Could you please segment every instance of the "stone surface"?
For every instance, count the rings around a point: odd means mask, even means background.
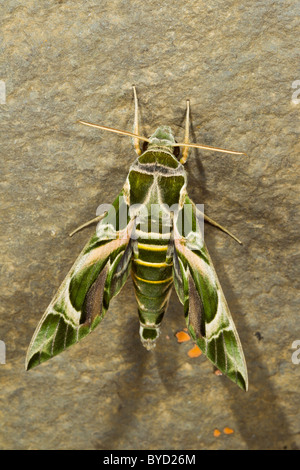
[[[57,1],[6,1],[2,6],[1,28],[2,34],[0,79],[6,82],[6,103],[1,105],[1,242],[2,246],[0,339],[7,345],[6,364],[0,364],[0,449],[292,449],[300,446],[299,391],[300,364],[292,364],[292,343],[299,338],[299,273],[297,211],[299,188],[297,125],[300,105],[292,101],[292,83],[297,80],[297,11],[295,1],[181,1]],[[138,87],[143,132],[148,135],[160,124],[169,124],[181,141],[186,97],[191,99],[193,142],[246,151],[248,158],[198,151],[192,153],[187,164],[190,194],[196,203],[205,203],[206,213],[229,228],[243,240],[243,247],[212,227],[206,226],[206,240],[243,344],[249,371],[250,390],[245,394],[226,378],[216,376],[204,356],[191,359],[186,355],[192,344],[178,344],[174,334],[185,325],[181,306],[173,294],[156,350],[150,354],[140,344],[135,300],[131,280],[114,300],[104,321],[89,338],[31,372],[24,372],[25,353],[37,322],[93,229],[89,228],[70,239],[67,233],[94,216],[98,204],[112,201],[121,188],[134,156],[130,139],[82,127],[75,120],[84,119],[131,131],[133,119],[132,83]],[[222,430],[228,427],[235,431],[227,436]],[[215,428],[223,432],[215,438]]]

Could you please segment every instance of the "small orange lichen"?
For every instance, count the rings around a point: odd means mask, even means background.
[[[191,358],[200,356],[202,353],[200,349],[196,344],[193,348],[188,351],[189,358],[190,356]]]
[[[234,432],[234,430],[228,427],[225,427],[223,431],[225,434],[230,435],[228,434],[233,434]]]
[[[221,431],[220,430],[216,428],[213,433],[214,437],[219,437],[221,435]]]
[[[184,331],[180,331],[176,333],[176,337],[178,342],[180,343],[185,342],[190,340],[190,336],[186,333]]]
[[[222,372],[220,370],[216,369],[214,373],[215,373],[216,376],[222,376]]]

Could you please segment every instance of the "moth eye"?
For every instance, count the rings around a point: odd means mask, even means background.
[[[180,154],[180,149],[181,148],[177,147],[172,148],[174,149],[174,155],[178,160],[178,158]]]
[[[144,140],[142,148],[142,152],[145,152],[147,150],[148,146],[148,142],[145,142]]]

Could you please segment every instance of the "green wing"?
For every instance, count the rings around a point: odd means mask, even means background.
[[[193,219],[190,232],[183,237],[178,226],[178,221],[174,225],[174,266],[173,271],[175,288],[179,298],[184,306],[184,311],[188,329],[190,334],[201,350],[216,367],[244,390],[248,389],[247,369],[241,343],[233,321],[219,281],[203,239],[196,216],[196,209],[191,200],[187,197],[185,203],[193,206],[192,215]]]
[[[125,283],[130,271],[131,265],[132,249],[130,237],[134,222],[128,215],[120,223],[119,212],[128,214],[128,207],[121,191],[108,213],[97,227],[96,233],[86,245],[74,264],[40,321],[32,338],[26,357],[26,369],[32,368],[58,354],[90,333],[100,322],[108,309],[111,298],[117,294]]]

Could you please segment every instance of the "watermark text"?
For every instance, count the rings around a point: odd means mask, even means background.
[[[293,92],[292,97],[292,102],[297,105],[298,104],[300,103],[300,98],[297,97],[300,95],[300,80],[295,80],[292,84],[292,88],[295,89],[297,89]]]
[[[0,104],[5,104],[6,102],[6,86],[4,81],[2,80],[0,80]]]
[[[97,236],[101,239],[113,239],[117,238],[126,239],[130,238],[134,240],[142,239],[163,240],[173,239],[173,240],[185,238],[192,242],[193,234],[203,239],[204,235],[204,204],[173,204],[170,208],[166,203],[158,204],[137,204],[127,205],[124,197],[120,196],[118,201],[113,204],[102,204],[97,208],[96,215],[105,215],[97,226]]]
[[[4,342],[5,341],[0,340],[0,364],[5,364],[6,362],[6,346]]]
[[[292,344],[292,349],[296,349],[297,350],[293,352],[291,359],[292,359],[292,363],[296,365],[300,364],[300,340],[295,340]]]

